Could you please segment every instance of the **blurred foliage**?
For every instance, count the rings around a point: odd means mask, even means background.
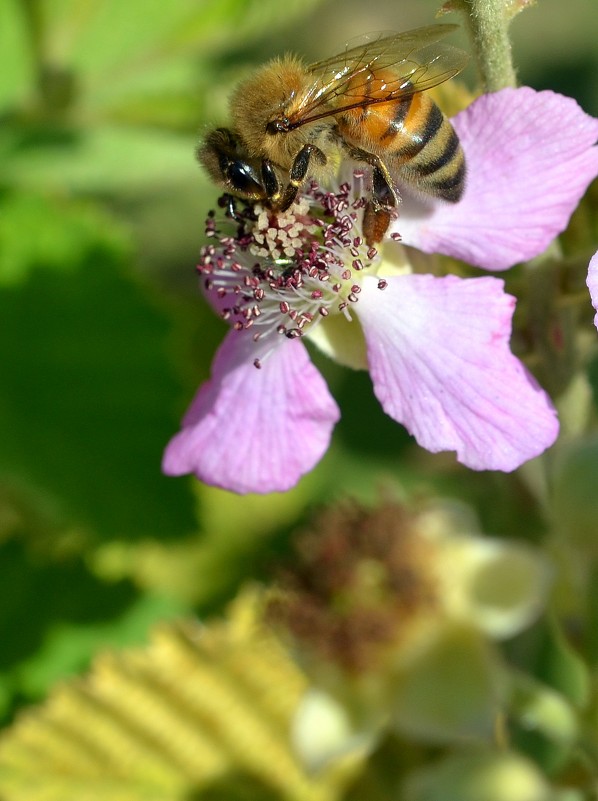
[[[55,799],[77,798],[92,801],[107,799],[189,801],[193,799],[287,799],[291,801],[333,801],[338,798],[343,776],[330,771],[316,778],[307,777],[291,753],[285,732],[305,681],[271,633],[258,623],[259,598],[248,592],[234,606],[227,620],[204,627],[190,620],[156,630],[149,648],[102,655],[87,678],[55,690],[45,705],[22,716],[0,743],[0,787],[5,801],[36,798]]]
[[[205,377],[223,328],[197,297],[193,268],[206,212],[216,196],[194,163],[193,150],[202,127],[226,120],[229,89],[244,71],[272,54],[298,48],[315,60],[358,32],[430,24],[438,3],[373,4],[327,0],[134,0],[0,0],[0,446],[0,716],[9,726],[0,745],[0,797],[6,801],[78,800],[267,801],[401,798],[397,777],[428,763],[431,749],[389,735],[379,743],[367,765],[343,765],[314,778],[304,773],[291,753],[286,730],[305,679],[271,634],[261,629],[255,597],[244,595],[225,621],[168,623],[173,617],[219,614],[247,581],[268,580],[289,552],[290,533],[305,521],[313,506],[351,494],[371,503],[388,493],[420,499],[444,495],[463,505],[488,533],[545,543],[556,565],[554,619],[519,636],[505,648],[505,657],[528,681],[512,687],[511,744],[562,783],[554,801],[581,801],[567,785],[591,786],[598,772],[596,693],[598,590],[596,563],[598,446],[585,432],[598,413],[598,359],[585,341],[574,364],[563,356],[554,382],[569,381],[575,369],[586,405],[561,399],[563,418],[575,421],[546,478],[541,464],[530,464],[513,476],[467,473],[449,455],[427,455],[377,407],[367,375],[343,370],[315,354],[344,413],[331,450],[315,471],[285,496],[239,498],[185,479],[166,479],[160,472],[161,452],[198,382]],[[571,92],[596,113],[596,38],[574,3],[565,22],[581,32],[558,59],[553,44],[563,40],[561,26],[540,15],[542,0],[517,30],[541,33],[520,35],[522,74],[535,84]],[[577,327],[590,311],[570,311],[585,287],[557,274],[558,291],[533,307],[539,318],[524,318],[521,352],[538,360],[537,334],[549,317]],[[578,274],[598,236],[595,186],[563,239],[568,279]],[[406,788],[418,800],[464,764],[439,761],[438,774],[423,774]],[[582,735],[572,744],[555,737],[552,714],[580,714]],[[85,679],[72,678],[86,670],[97,651],[102,653]],[[141,648],[156,621],[162,622],[150,645]],[[50,695],[47,702],[24,713],[19,710]]]
[[[219,557],[222,525],[211,531],[210,502],[202,526],[197,515],[201,501],[188,481],[167,479],[160,472],[161,451],[177,425],[176,405],[185,401],[184,383],[195,383],[189,343],[195,338],[217,341],[218,323],[208,334],[195,306],[165,295],[163,283],[150,275],[166,250],[176,266],[181,257],[167,220],[178,222],[177,199],[188,209],[188,240],[195,244],[186,256],[185,295],[193,296],[193,254],[202,225],[196,205],[202,178],[194,166],[193,147],[199,124],[211,113],[224,113],[227,69],[234,80],[233,64],[265,35],[309,13],[310,2],[288,2],[283,18],[273,0],[214,2],[66,2],[62,0],[4,0],[0,5],[0,165],[0,346],[3,381],[0,390],[0,540],[3,575],[2,627],[6,632],[0,667],[0,709],[7,716],[25,700],[39,697],[60,676],[82,668],[101,644],[139,642],[152,621],[199,604],[223,603],[252,568],[234,548],[251,552],[250,542],[230,518],[238,535]],[[273,533],[282,516],[263,512]]]

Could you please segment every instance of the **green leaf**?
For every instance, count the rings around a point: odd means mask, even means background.
[[[3,646],[0,655],[0,715],[6,716],[17,703],[37,701],[47,693],[53,684],[87,667],[99,647],[132,645],[143,642],[151,625],[187,610],[173,599],[155,595],[141,595],[129,581],[102,582],[90,570],[81,557],[75,555],[41,559],[25,539],[34,542],[37,532],[24,532],[23,540],[13,539],[0,546],[3,580],[0,586],[0,636]]]
[[[578,707],[584,707],[588,703],[590,694],[590,680],[589,669],[579,654],[568,641],[558,621],[553,619],[540,628],[544,635],[536,655],[536,666],[534,672],[537,678],[556,690]]]
[[[0,636],[4,645],[0,654],[0,669],[4,670],[30,656],[38,648],[47,626],[51,620],[68,620],[82,623],[108,619],[119,613],[131,603],[135,594],[133,586],[126,581],[107,588],[89,572],[79,559],[70,559],[58,564],[43,564],[31,557],[20,542],[11,541],[2,545],[3,580],[0,585]],[[103,588],[102,605],[96,601]],[[59,586],[62,592],[55,592]]]
[[[490,739],[495,722],[497,705],[502,693],[502,679],[500,665],[495,652],[477,633],[468,629],[449,626],[432,642],[417,663],[417,668],[406,672],[397,683],[395,706],[392,716],[393,725],[399,733],[434,743],[455,742],[466,740],[486,742]]]
[[[2,181],[32,188],[65,188],[77,191],[131,191],[141,188],[145,191],[174,184],[196,174],[194,155],[195,138],[156,130],[113,125],[104,125],[85,131],[47,127],[5,130],[0,137],[0,158],[4,159]]]
[[[49,22],[50,36],[56,42],[69,42],[73,66],[90,76],[128,76],[136,72],[159,72],[164,61],[172,62],[179,53],[189,56],[191,50],[203,59],[231,48],[241,42],[246,46],[250,39],[265,38],[274,31],[305,15],[322,0],[288,0],[283,7],[277,0],[176,0],[167,4],[160,0],[128,0],[127,4],[114,0],[89,0],[83,10],[77,0],[54,0],[48,4],[52,11],[52,18]]]
[[[90,240],[96,239],[98,231],[102,231],[107,241],[112,241],[113,247],[124,251],[128,246],[126,235],[109,217],[90,204],[69,202],[62,198],[33,193],[16,192],[0,195],[0,287],[15,284],[25,279],[29,270],[40,265],[53,270],[74,271],[88,249]]]
[[[89,243],[77,262],[61,273],[38,263],[21,285],[0,287],[0,362],[3,366],[3,379],[0,391],[0,471],[13,483],[25,483],[51,495],[64,516],[105,537],[178,536],[194,527],[193,502],[186,482],[166,478],[160,473],[161,451],[179,425],[171,410],[179,391],[167,358],[167,343],[172,324],[137,282],[126,276],[123,252],[99,231]]]
[[[0,52],[2,56],[2,67],[0,71],[0,109],[5,109],[21,100],[31,88],[34,78],[32,54],[26,40],[25,22],[23,18],[18,0],[1,0],[0,5]]]
[[[579,721],[576,710],[562,694],[523,673],[511,672],[512,690],[509,708],[509,735],[513,747],[530,757],[548,774],[553,775],[559,771],[570,761],[579,736]]]
[[[553,485],[553,500],[554,530],[559,539],[568,546],[579,550],[587,561],[595,562],[598,558],[598,540],[596,536],[596,521],[598,517],[598,495],[596,491],[596,477],[598,473],[598,437],[594,433],[567,443],[560,451],[554,468]]]
[[[42,0],[19,7],[13,0],[8,0],[9,4],[2,20],[5,33],[0,39],[8,54],[9,75],[14,81],[4,81],[7,98],[16,99],[20,95],[12,89],[13,83],[32,90],[35,77],[43,76],[42,103],[46,109],[57,110],[61,104],[54,105],[56,81],[65,81],[70,88],[67,106],[76,107],[83,119],[109,108],[113,102],[171,92],[193,93],[195,85],[204,81],[207,63],[216,57],[220,59],[239,45],[246,47],[253,40],[269,37],[276,30],[307,14],[320,0],[288,0],[283,8],[277,0],[174,0],[166,4],[161,0],[88,0],[84,4],[74,0]],[[37,62],[26,71],[23,60]]]
[[[88,677],[55,690],[44,705],[25,712],[0,740],[0,792],[4,801],[63,801],[67,799],[141,801],[186,801],[204,799],[307,801],[337,801],[341,782],[336,774],[308,777],[291,752],[287,734],[290,721],[305,681],[273,635],[259,621],[260,602],[252,593],[238,600],[228,620],[201,625],[193,621],[160,626],[148,648],[101,654]],[[255,789],[255,795],[247,795],[247,788]]]
[[[552,796],[551,789],[546,780],[531,761],[516,753],[486,750],[452,754],[415,772],[404,781],[401,791],[395,798],[404,801],[548,801]]]
[[[588,377],[592,392],[594,407],[598,409],[598,357],[593,357],[588,366]]]

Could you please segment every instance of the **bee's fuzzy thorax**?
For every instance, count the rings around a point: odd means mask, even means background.
[[[306,126],[299,130],[275,136],[266,133],[266,127],[270,121],[292,114],[294,101],[301,97],[309,78],[305,64],[294,55],[288,54],[282,57],[271,60],[239,84],[231,98],[230,107],[231,115],[236,129],[245,143],[251,156],[270,159],[284,168],[290,168],[296,153],[305,142],[307,134]]]

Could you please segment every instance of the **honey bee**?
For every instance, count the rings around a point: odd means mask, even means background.
[[[455,203],[462,197],[465,180],[465,157],[453,127],[426,91],[457,75],[469,59],[465,52],[439,41],[458,27],[444,24],[425,27],[394,35],[369,37],[364,42],[333,57],[308,66],[291,54],[268,62],[239,84],[229,100],[233,127],[213,129],[197,149],[198,159],[215,181],[231,192],[249,201],[261,201],[274,212],[288,210],[307,178],[322,182],[331,179],[342,156],[367,164],[371,168],[372,199],[367,203],[364,224],[366,236],[372,243],[381,240],[400,199],[398,184],[403,182],[421,193]]]

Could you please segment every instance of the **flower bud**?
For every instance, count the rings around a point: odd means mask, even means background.
[[[463,533],[474,526],[471,516],[452,506],[439,504],[424,511],[413,511],[394,503],[386,503],[375,509],[365,509],[354,504],[328,509],[298,541],[298,555],[282,580],[280,593],[270,604],[270,617],[292,636],[299,658],[318,691],[306,695],[295,720],[295,741],[306,763],[312,767],[338,755],[374,742],[384,726],[429,742],[455,742],[464,738],[489,741],[508,690],[501,658],[489,638],[505,637],[518,632],[536,617],[544,600],[550,572],[543,560],[530,548]]]
[[[452,756],[437,764],[413,774],[405,783],[400,798],[404,801],[550,801],[553,797],[546,781],[531,761],[512,753],[483,753],[475,755]]]
[[[317,689],[309,689],[304,695],[293,720],[291,738],[295,751],[308,770],[316,771],[333,759],[350,754],[355,756],[368,753],[377,741],[377,727],[358,729],[346,708],[327,693]]]

